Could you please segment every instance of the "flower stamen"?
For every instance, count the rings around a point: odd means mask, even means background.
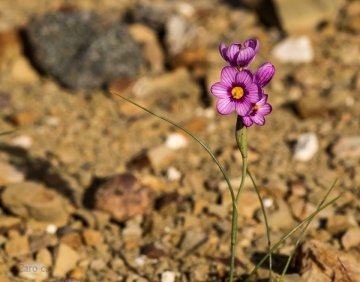
[[[238,86],[237,86],[233,88],[232,87],[231,94],[234,99],[241,99],[244,95],[244,89],[242,87]]]
[[[254,112],[255,112],[261,108],[260,105],[256,105],[256,104],[252,107],[251,111]]]

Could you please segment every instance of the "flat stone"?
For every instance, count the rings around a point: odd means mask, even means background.
[[[111,22],[101,18],[93,12],[83,11],[69,11],[63,12],[49,13],[33,18],[26,30],[27,39],[32,48],[31,57],[38,67],[46,73],[54,77],[62,84],[70,88],[81,89],[97,88],[109,83],[114,79],[120,77],[136,77],[139,68],[143,61],[141,49],[128,32],[126,26],[118,22]]]
[[[326,20],[332,22],[335,20],[339,8],[339,2],[335,1],[321,0],[314,1],[310,0],[296,1],[298,0],[273,0],[274,4],[278,13],[282,27],[288,32],[292,33],[301,31],[314,29],[319,23]]]
[[[290,37],[282,41],[275,46],[272,51],[272,54],[275,58],[284,63],[308,63],[314,60],[314,51],[311,42],[309,38],[305,36],[300,37]]]
[[[42,248],[36,255],[36,262],[43,264],[43,265],[48,267],[52,266],[52,256],[50,251],[46,248]]]
[[[175,282],[176,276],[174,272],[170,271],[166,271],[162,273],[161,274],[161,282]]]
[[[138,215],[142,215],[151,209],[152,203],[152,193],[149,186],[144,185],[136,178],[130,174],[120,174],[110,178],[96,191],[95,200],[95,208],[109,213],[114,220],[122,222]]]
[[[26,236],[15,236],[11,238],[10,238],[6,244],[5,246],[5,250],[8,256],[9,255],[11,257],[17,257],[29,254],[30,252],[28,237]]]
[[[30,218],[42,222],[47,222],[61,225],[66,223],[68,218],[68,211],[69,207],[65,200],[56,192],[34,182],[23,182],[21,183],[11,184],[7,186],[1,196],[3,205],[14,214],[24,218]],[[22,196],[26,194],[26,197]]]
[[[341,243],[343,247],[346,251],[350,249],[359,245],[360,243],[360,228],[358,227],[352,227],[348,229],[341,238]]]
[[[207,234],[200,230],[194,229],[190,229],[192,230],[187,231],[184,238],[181,243],[181,249],[185,251],[186,252],[194,251],[197,248],[204,244],[208,238]]]
[[[360,159],[360,136],[349,136],[347,137],[343,137],[333,146],[332,151],[336,158],[341,159],[345,159],[349,158],[354,159]]]
[[[8,216],[0,215],[0,234],[3,234],[7,232],[8,230],[13,229],[17,229],[20,227],[21,223],[21,219],[17,217]]]
[[[6,185],[12,183],[18,183],[23,181],[25,177],[24,173],[19,170],[14,166],[10,164],[6,163],[0,162],[0,185]]]
[[[83,231],[83,237],[86,244],[86,245],[90,246],[94,246],[102,243],[104,239],[102,233],[98,231],[91,229],[87,229]]]
[[[55,259],[55,263],[53,271],[53,276],[58,277],[64,277],[70,270],[74,269],[76,265],[80,258],[78,253],[74,250],[65,244],[60,244],[57,250],[56,249]]]
[[[345,231],[350,228],[354,227],[358,227],[357,222],[355,218],[352,214],[342,215],[336,214],[328,218],[327,225],[327,229],[330,233],[335,235]]]

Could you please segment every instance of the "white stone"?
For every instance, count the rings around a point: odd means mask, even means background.
[[[22,135],[17,137],[12,140],[12,144],[19,147],[26,149],[28,149],[32,146],[33,142],[32,138],[30,136],[24,135]]]
[[[306,36],[301,36],[299,37],[290,37],[277,44],[272,51],[272,55],[280,61],[286,63],[308,63],[314,60],[314,51],[310,39]]]
[[[145,264],[145,260],[143,256],[139,256],[135,258],[135,263],[139,266],[144,266]]]
[[[57,230],[57,226],[54,224],[50,224],[46,226],[46,232],[50,234],[55,234]]]
[[[176,181],[180,179],[182,175],[181,172],[174,167],[169,167],[167,170],[167,176],[170,181]]]
[[[263,199],[263,204],[265,208],[268,208],[273,206],[274,202],[272,198],[267,198]]]
[[[175,273],[171,271],[166,271],[161,274],[161,282],[175,282]]]
[[[188,142],[184,135],[179,133],[173,133],[169,135],[166,141],[166,146],[171,149],[175,150],[183,148],[187,146],[188,144]]]
[[[319,147],[318,140],[316,134],[312,133],[301,134],[294,148],[294,152],[293,156],[295,160],[306,162],[310,160],[316,153],[317,152]]]

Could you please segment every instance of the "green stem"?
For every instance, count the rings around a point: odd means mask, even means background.
[[[231,243],[230,250],[231,254],[230,265],[229,282],[233,282],[235,270],[236,251],[237,237],[237,232],[238,216],[238,212],[236,202],[233,202],[232,220],[231,225]]]
[[[238,116],[236,126],[235,137],[237,144],[242,156],[242,161],[243,165],[242,170],[242,176],[240,186],[236,196],[236,201],[237,203],[244,186],[246,177],[247,169],[247,155],[248,157],[247,148],[247,128],[243,125],[241,116]]]
[[[272,249],[271,248],[270,227],[265,207],[259,190],[252,175],[249,170],[247,171],[249,176],[250,177],[259,200],[260,201],[261,209],[264,219],[266,229],[266,233],[268,244],[268,252],[270,252],[269,256],[269,282],[273,281],[272,280],[272,253],[269,251]]]

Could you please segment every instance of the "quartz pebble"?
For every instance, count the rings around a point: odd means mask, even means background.
[[[272,51],[273,56],[280,61],[284,63],[308,63],[314,60],[314,51],[310,39],[306,36],[302,36],[300,37],[292,37],[288,38],[281,42],[276,45]]]
[[[306,162],[310,160],[316,153],[317,152],[319,147],[317,135],[313,133],[305,133],[307,134],[302,134],[298,139],[297,143],[295,144],[293,157],[294,159],[299,161]]]

